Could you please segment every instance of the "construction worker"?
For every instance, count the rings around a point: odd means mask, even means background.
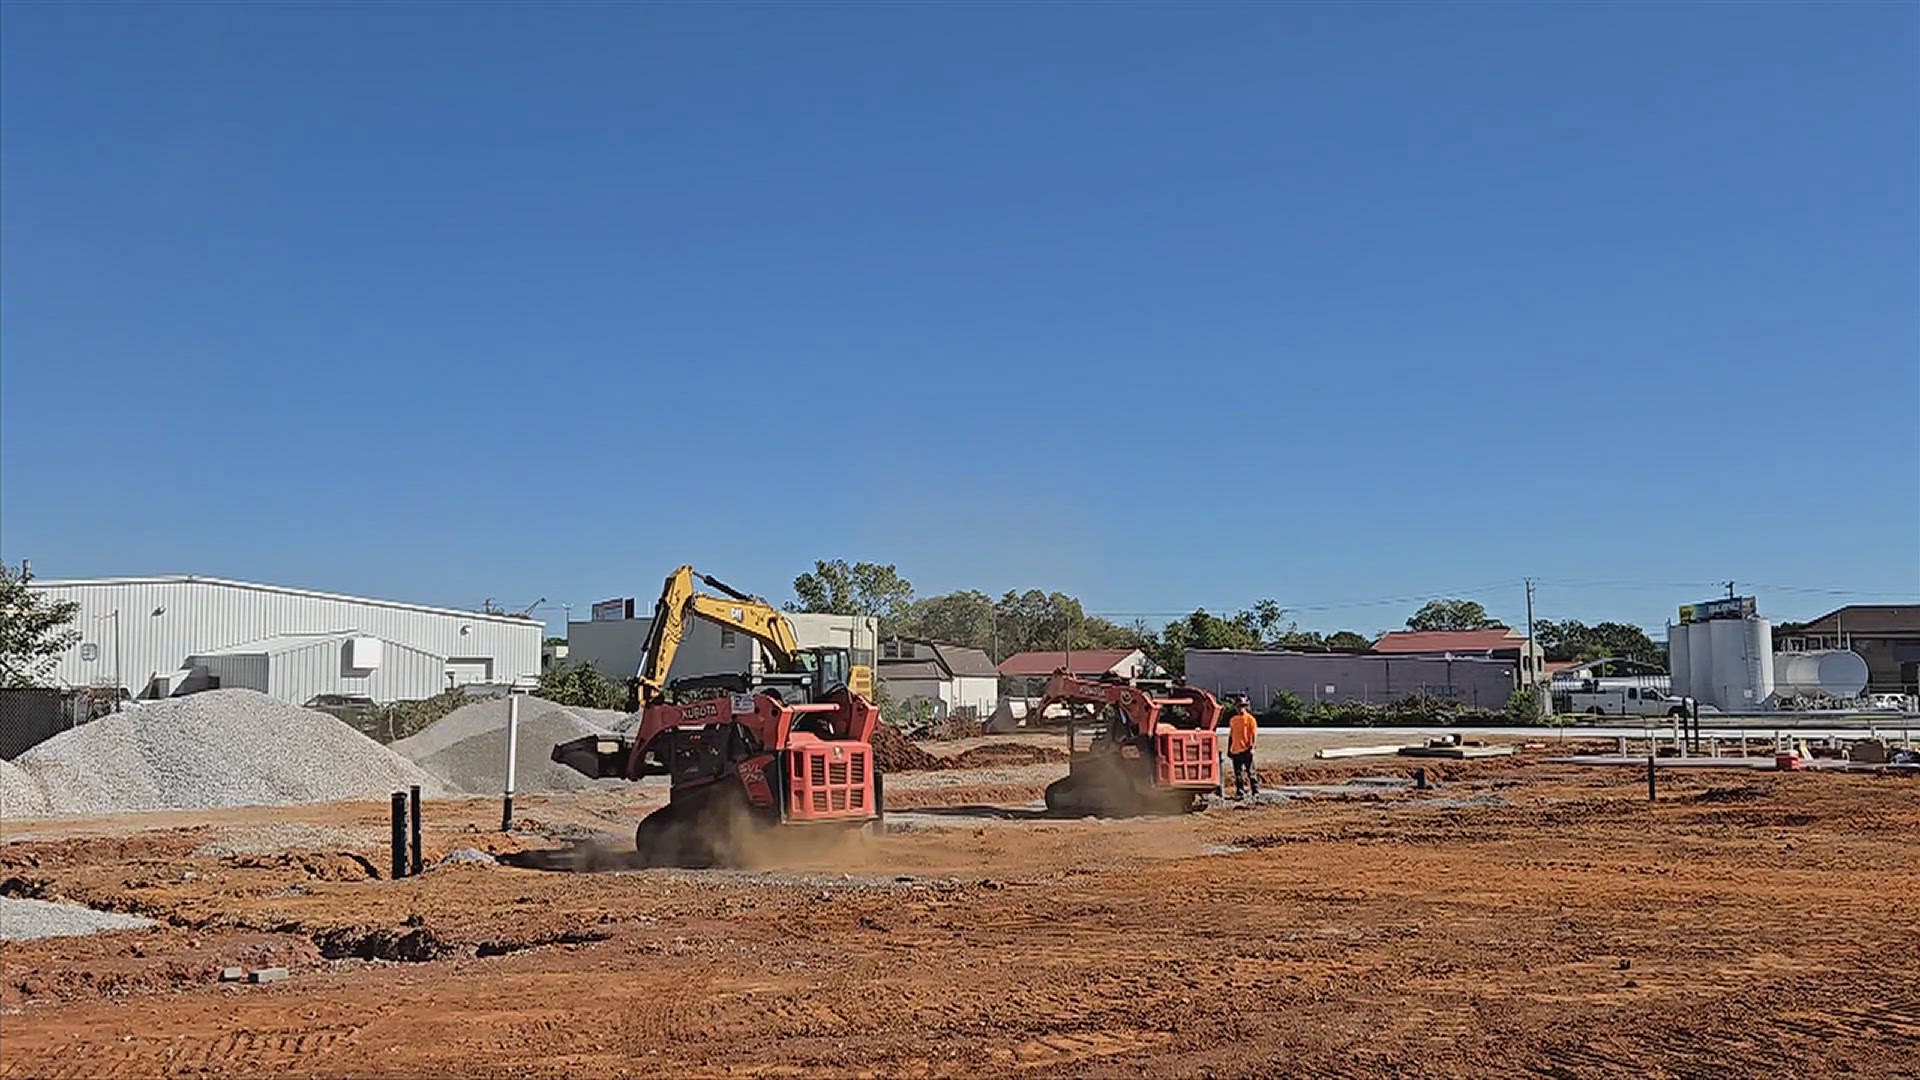
[[[1253,764],[1253,755],[1257,732],[1257,722],[1243,699],[1237,703],[1235,711],[1229,721],[1229,756],[1233,766],[1236,799],[1243,799],[1243,777],[1253,796],[1258,796],[1258,779]]]

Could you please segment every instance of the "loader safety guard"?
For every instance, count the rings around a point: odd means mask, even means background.
[[[1212,789],[1220,783],[1217,735],[1213,730],[1187,730],[1163,728],[1155,733],[1156,784],[1173,788]]]

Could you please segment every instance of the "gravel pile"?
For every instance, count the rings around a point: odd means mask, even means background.
[[[413,736],[392,744],[393,749],[445,783],[453,791],[474,794],[498,794],[504,787],[508,708],[507,699],[488,699],[461,707]],[[625,782],[613,779],[598,782],[551,760],[553,746],[585,736],[608,734],[608,728],[582,717],[574,710],[537,698],[523,697],[520,704],[516,765],[516,792],[533,794],[575,791]]]
[[[333,716],[287,704],[252,690],[225,689],[147,704],[62,732],[21,755],[15,763],[42,787],[50,813],[84,814],[356,800],[379,797],[418,783],[426,793],[442,793],[433,777]]]
[[[0,817],[15,818],[42,815],[48,812],[47,800],[38,782],[24,770],[9,761],[0,760]]]
[[[151,919],[97,910],[83,906],[22,898],[0,897],[0,940],[21,941],[50,937],[87,935],[108,930],[139,929],[157,925]]]

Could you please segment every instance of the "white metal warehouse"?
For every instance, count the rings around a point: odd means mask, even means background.
[[[53,677],[69,687],[123,687],[135,697],[161,697],[219,686],[255,689],[300,705],[324,694],[363,696],[383,703],[429,697],[454,685],[526,683],[538,678],[543,627],[534,619],[340,595],[288,587],[191,576],[31,581],[30,588],[52,599],[76,601],[80,608],[73,625],[82,639],[60,657]]]

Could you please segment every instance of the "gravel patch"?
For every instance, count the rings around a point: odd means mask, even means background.
[[[490,699],[461,707],[415,735],[392,744],[392,750],[408,758],[458,792],[493,795],[504,790],[508,708],[507,699]],[[580,716],[576,711],[541,699],[521,698],[516,755],[516,792],[529,794],[567,792],[624,784],[621,780],[596,781],[550,759],[554,745],[585,736],[607,734],[608,728]]]
[[[97,910],[85,906],[22,898],[0,897],[0,940],[23,941],[49,937],[87,935],[109,930],[140,929],[157,925],[152,919]]]
[[[493,855],[470,847],[462,847],[450,851],[440,859],[436,865],[442,866],[463,864],[490,865],[497,863]]]
[[[0,760],[0,817],[15,818],[43,815],[49,812],[46,797],[39,783],[26,771],[9,761]]]
[[[20,756],[15,763],[42,787],[51,813],[88,814],[357,800],[377,797],[418,783],[426,794],[444,793],[433,776],[334,717],[281,702],[252,690],[226,689],[146,704],[60,733]]]
[[[209,841],[193,851],[194,856],[218,858],[275,854],[286,851],[332,851],[359,852],[380,849],[390,840],[386,830],[357,829],[290,822],[220,828]]]

